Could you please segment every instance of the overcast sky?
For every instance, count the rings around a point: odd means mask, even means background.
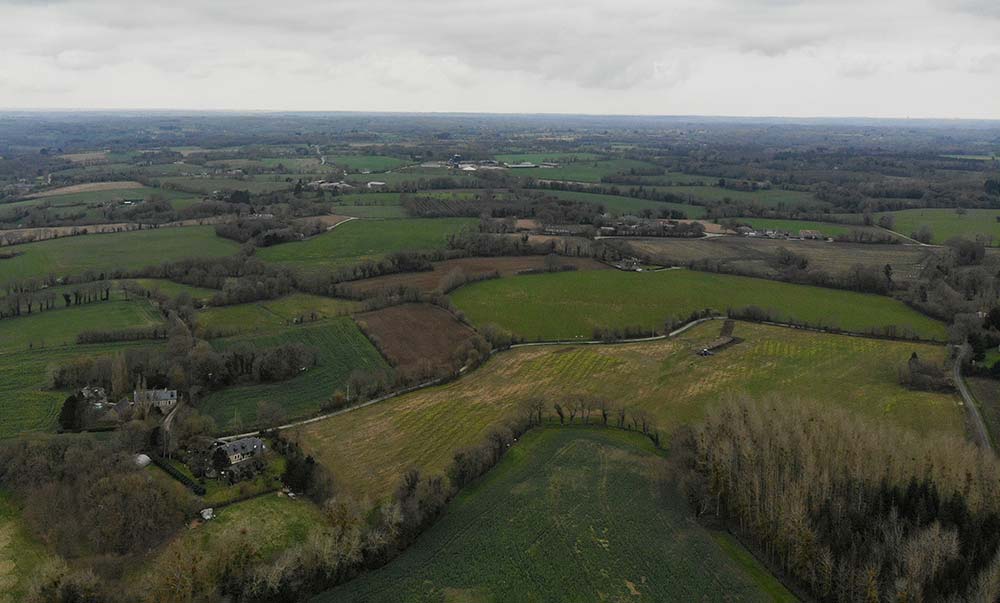
[[[521,112],[623,114],[926,117],[1000,118],[1000,0],[501,0],[495,3],[470,0],[0,0],[0,108],[118,108]]]

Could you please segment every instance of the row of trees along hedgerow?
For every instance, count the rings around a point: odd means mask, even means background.
[[[929,437],[887,426],[876,426],[844,411],[776,399],[759,402],[743,399],[718,408],[686,439],[688,474],[687,490],[699,516],[723,522],[788,581],[819,601],[855,602],[860,601],[997,601],[1000,593],[1000,461],[959,438]]]

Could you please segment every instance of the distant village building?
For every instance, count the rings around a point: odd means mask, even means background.
[[[539,167],[535,164],[530,162],[526,162],[510,163],[505,163],[505,167],[512,169],[517,169],[534,168]]]
[[[367,187],[370,189],[375,188],[379,188],[385,186],[386,186],[386,182],[378,181],[372,181],[367,183]]]
[[[819,240],[824,238],[821,232],[816,230],[800,230],[799,233],[800,238],[804,239],[815,240]]]

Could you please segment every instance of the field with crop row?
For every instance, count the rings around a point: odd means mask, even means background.
[[[552,190],[547,190],[543,193],[557,198],[584,202],[604,206],[607,212],[618,215],[638,215],[643,210],[650,209],[655,217],[659,217],[661,210],[671,210],[683,212],[689,218],[695,219],[703,217],[707,211],[704,207],[695,205],[655,201],[622,196],[583,192]]]
[[[732,395],[781,396],[781,404],[793,404],[804,398],[849,409],[873,420],[886,421],[924,433],[963,434],[963,414],[955,395],[906,390],[897,383],[897,367],[915,352],[930,363],[944,363],[945,347],[824,334],[738,322],[734,334],[744,341],[707,358],[695,352],[719,335],[721,321],[711,321],[694,328],[675,339],[635,344],[592,346],[543,346],[522,348],[496,355],[483,366],[460,379],[296,429],[305,447],[347,484],[353,484],[355,494],[380,497],[388,493],[406,467],[417,466],[431,473],[443,471],[457,448],[480,441],[488,429],[530,397],[539,396],[551,403],[585,395],[648,412],[660,430],[668,434],[679,426],[699,421],[707,408]]]
[[[240,246],[231,240],[217,237],[213,226],[192,226],[154,229],[107,234],[73,236],[19,245],[15,248],[21,255],[0,261],[0,282],[18,278],[37,277],[49,274],[72,275],[92,270],[98,273],[120,269],[135,269],[190,257],[218,257],[232,255]]]
[[[212,345],[221,349],[242,343],[248,343],[260,348],[282,344],[299,343],[314,348],[318,354],[318,365],[309,368],[300,375],[290,380],[274,383],[230,387],[211,394],[199,404],[199,410],[213,418],[221,430],[241,430],[255,425],[257,418],[257,404],[261,401],[270,401],[281,407],[288,420],[315,414],[327,402],[336,390],[344,390],[352,370],[383,369],[388,365],[349,317],[339,317],[310,324],[283,329],[280,333],[256,336],[237,337],[215,340]]]
[[[382,352],[394,366],[407,368],[448,366],[452,361],[455,353],[463,343],[473,337],[474,331],[454,318],[448,311],[430,304],[404,304],[355,315],[355,319],[369,336],[380,342]]]
[[[901,302],[888,297],[735,276],[680,270],[640,273],[608,270],[521,276],[477,283],[463,287],[452,294],[453,301],[475,325],[495,323],[530,340],[590,339],[595,328],[637,326],[662,331],[664,320],[685,318],[695,311],[710,308],[719,311],[753,305],[776,312],[780,317],[856,331],[892,325],[911,330],[925,338],[945,339],[945,325],[913,310]]]
[[[758,563],[751,574],[697,522],[692,520],[685,498],[675,485],[663,493],[660,483],[667,464],[641,436],[615,430],[550,428],[528,433],[484,479],[463,491],[448,507],[445,516],[391,564],[313,599],[313,603],[427,600],[496,601],[679,601],[684,600],[795,601]]]
[[[256,256],[264,260],[285,264],[308,271],[329,269],[351,264],[367,259],[377,259],[393,252],[411,250],[428,250],[445,247],[448,234],[459,232],[463,227],[475,225],[476,219],[454,218],[428,219],[355,220],[344,224],[329,232],[304,241],[281,244],[260,250]]]

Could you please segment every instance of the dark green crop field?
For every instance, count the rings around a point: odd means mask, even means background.
[[[675,484],[660,485],[666,471],[665,462],[640,435],[614,430],[575,428],[549,428],[529,433],[512,448],[500,465],[450,504],[443,517],[409,549],[387,566],[313,599],[314,603],[422,601],[516,601],[520,602],[625,601],[792,601],[796,600],[750,556],[729,542],[725,548],[694,520]]]
[[[636,326],[660,330],[667,318],[686,318],[693,311],[711,308],[719,311],[752,305],[776,311],[783,317],[855,331],[893,325],[909,329],[925,338],[945,339],[945,325],[913,310],[901,302],[887,297],[744,277],[680,270],[640,273],[606,270],[523,276],[485,281],[464,287],[452,294],[453,301],[477,325],[495,323],[528,339],[590,339],[595,327],[619,327]]]

